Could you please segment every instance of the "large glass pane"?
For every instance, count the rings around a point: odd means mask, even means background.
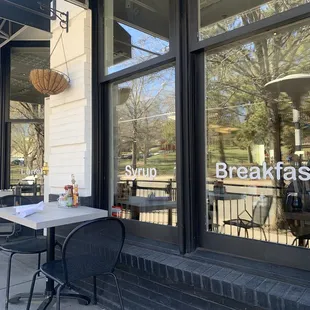
[[[119,84],[113,85],[112,90],[113,94],[114,166],[115,193],[114,212],[125,218],[158,224],[176,226],[177,207],[176,196],[176,142],[175,119],[175,71],[173,67]]]
[[[22,124],[12,124],[11,129],[11,167],[10,182],[12,186],[21,185],[22,193],[34,194],[34,193],[39,191],[38,187],[43,184],[43,177],[42,170],[44,157],[44,123],[38,123],[34,124],[28,123]]]
[[[11,124],[11,150],[10,181],[11,185],[21,185],[22,194],[38,194],[40,190],[40,185],[43,185],[43,178],[42,171],[44,156],[44,104],[45,96],[38,92],[33,86],[29,80],[30,70],[38,68],[49,68],[49,48],[24,48],[26,47],[18,48],[11,48],[11,66],[10,89],[10,96],[9,117]],[[18,123],[22,120],[27,120],[27,123]]]
[[[169,12],[170,0],[159,0],[155,1],[149,0],[105,0],[104,4],[105,24],[105,68],[106,74],[112,73],[150,59],[164,54],[169,51]]]
[[[241,27],[280,13],[304,4],[309,3],[309,0],[274,0],[270,1],[264,0],[200,0],[199,36],[200,40],[206,39]]]
[[[38,119],[44,119],[44,105],[42,104],[30,103],[18,101],[11,101],[10,104],[10,118],[11,120],[22,119],[27,119],[31,120]]]
[[[281,31],[276,30],[271,34],[260,36],[245,44],[230,48],[223,49],[212,54],[206,54],[206,127],[207,147],[206,152],[207,164],[208,230],[219,233],[291,245],[296,237],[301,245],[310,237],[310,94],[310,28],[308,20],[304,25],[292,26]]]
[[[34,88],[29,79],[30,71],[36,68],[49,68],[49,48],[11,48],[11,68],[10,91],[10,119],[43,119],[44,109],[43,105],[45,97]]]

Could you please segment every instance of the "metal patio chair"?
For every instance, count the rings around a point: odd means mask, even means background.
[[[263,227],[268,217],[270,209],[272,205],[273,197],[271,196],[264,196],[263,198],[258,200],[255,205],[253,211],[253,216],[246,210],[243,211],[239,214],[237,219],[234,219],[223,221],[224,223],[223,227],[226,225],[234,226],[238,228],[238,237],[240,234],[241,228],[245,229],[245,234],[247,238],[249,237],[248,230],[252,228],[257,228],[261,230],[263,234],[266,242],[267,238]],[[242,214],[246,214],[248,217],[248,219],[244,218]]]
[[[45,238],[37,237],[36,231],[34,231],[34,235],[26,239],[17,241],[9,242],[0,245],[0,249],[1,251],[9,253],[9,258],[7,274],[6,293],[5,306],[5,310],[8,310],[9,298],[11,271],[12,259],[15,254],[38,254],[38,265],[40,268],[41,253],[45,252],[47,248]],[[10,207],[10,206],[25,205],[31,204],[30,200],[23,196],[12,195],[8,195],[0,198],[0,205]],[[28,298],[28,295],[18,294],[15,299],[9,302],[18,302],[19,299],[24,298]]]
[[[93,277],[93,294],[94,304],[97,304],[97,294],[96,277],[100,275],[110,275],[114,278],[120,301],[121,309],[124,309],[121,293],[116,276],[114,274],[114,270],[124,244],[125,234],[125,229],[123,224],[118,218],[103,218],[81,224],[68,235],[63,245],[62,259],[53,261],[43,264],[39,270],[34,274],[30,291],[30,295],[26,309],[29,310],[31,305],[33,291],[38,272],[41,272],[48,278],[58,283],[56,287],[57,292],[56,297],[56,309],[60,310],[60,293],[64,287],[70,287],[74,281]]]

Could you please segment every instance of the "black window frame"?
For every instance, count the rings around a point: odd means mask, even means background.
[[[197,1],[197,7],[193,6],[189,13],[189,17],[192,33],[192,37],[196,38],[190,41],[189,53],[199,59],[196,63],[196,69],[201,78],[197,80],[197,84],[190,84],[191,90],[197,94],[195,103],[205,115],[205,107],[205,53],[209,52],[213,52],[222,47],[229,47],[250,40],[251,38],[304,20],[310,17],[310,4],[305,4],[284,12],[222,34],[200,41],[198,36],[199,32],[197,20],[199,12],[198,0]],[[307,263],[310,256],[310,251],[304,248],[269,242],[231,236],[207,231],[207,212],[206,200],[201,200],[199,213],[200,217],[198,246],[212,251],[266,262],[291,267],[310,270],[309,264]],[[205,128],[205,120],[201,117],[194,120],[199,128]],[[191,150],[201,152],[200,157],[205,157],[205,149],[199,148],[194,148]],[[203,183],[196,184],[205,191],[205,178]],[[196,162],[196,170],[202,163]],[[199,131],[205,136],[206,131]]]
[[[305,4],[280,14],[269,17],[255,23],[200,41],[198,25],[199,0],[174,0],[173,20],[171,30],[174,35],[171,39],[169,53],[111,74],[105,75],[103,59],[104,52],[103,39],[103,0],[92,1],[93,17],[93,49],[93,171],[92,190],[93,206],[108,210],[111,199],[110,179],[109,174],[110,169],[109,142],[104,138],[110,136],[109,118],[111,101],[110,92],[110,85],[116,82],[137,77],[149,73],[174,62],[176,71],[176,123],[177,145],[177,178],[178,226],[174,227],[164,226],[131,220],[123,220],[128,232],[146,238],[156,239],[177,244],[182,254],[194,251],[198,246],[209,250],[309,270],[307,259],[310,254],[306,249],[272,243],[222,235],[206,231],[207,223],[206,219],[205,126],[205,52],[213,51],[221,47],[237,44],[254,36],[298,22],[310,17],[310,4]]]
[[[12,41],[0,48],[0,142],[0,189],[6,189],[10,188],[10,168],[11,146],[11,133],[12,123],[44,123],[44,119],[10,119],[10,89],[11,67],[11,49],[15,47],[27,48],[32,47],[38,48],[43,47],[50,47],[50,41]]]
[[[131,80],[140,76],[164,69],[176,63],[176,56],[178,49],[176,30],[177,12],[177,0],[170,0],[170,29],[169,52],[144,62],[107,75],[105,75],[105,71],[103,57],[105,51],[103,46],[104,38],[104,31],[103,27],[104,15],[104,0],[98,0],[93,3],[93,25],[98,31],[93,32],[95,45],[97,52],[93,52],[94,59],[93,66],[93,79],[96,85],[94,89],[93,112],[93,159],[92,169],[93,173],[92,190],[92,194],[93,206],[100,206],[100,208],[110,211],[110,206],[113,199],[111,192],[110,175],[111,164],[110,159],[111,149],[109,139],[104,137],[112,137],[110,122],[112,99],[110,95],[110,88],[112,84],[126,80]],[[142,237],[165,241],[170,243],[177,244],[178,240],[179,230],[177,227],[160,225],[123,219],[127,232]],[[177,199],[178,203],[178,227],[181,227],[179,215],[180,204],[178,195]],[[178,102],[181,98],[176,98],[176,113],[178,116]],[[177,167],[179,166],[177,154]]]

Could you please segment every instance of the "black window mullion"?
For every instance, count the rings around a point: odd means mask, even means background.
[[[188,13],[189,19],[188,17],[189,23],[189,41],[190,47],[194,47],[198,44],[199,38],[199,14],[200,16],[199,8],[200,8],[199,4],[200,0],[185,0],[189,2],[188,9]]]
[[[10,47],[4,47],[0,49],[0,189],[4,189],[8,188],[10,184],[9,180],[10,168],[10,123],[7,122],[7,113],[9,104],[10,88]]]
[[[170,36],[170,46],[169,51],[174,55],[175,55],[177,47],[177,31],[176,26],[177,26],[176,22],[177,6],[176,0],[170,0],[170,13],[169,11],[170,21],[169,25],[170,31],[169,30]]]
[[[172,52],[163,55],[149,60],[133,66],[117,72],[104,76],[101,79],[101,83],[105,83],[110,82],[110,83],[130,78],[130,79],[134,78],[140,74],[143,75],[147,72],[151,73],[153,69],[153,71],[157,71],[158,68],[163,67],[166,65],[168,65],[172,62],[173,62],[175,58]]]

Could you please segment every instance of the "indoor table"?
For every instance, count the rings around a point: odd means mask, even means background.
[[[117,201],[119,204],[129,206],[131,207],[131,210],[134,215],[133,218],[137,217],[137,219],[141,219],[139,217],[142,212],[148,212],[164,210],[168,209],[168,225],[172,225],[172,209],[176,209],[177,207],[177,202],[166,199],[163,199],[163,197],[158,197],[152,198],[136,196],[132,196],[127,200],[121,200]]]
[[[49,203],[45,203],[45,207],[43,211],[39,211],[29,216],[22,218],[17,215],[16,216],[15,207],[6,207],[0,209],[0,217],[2,218],[30,228],[36,230],[47,229],[47,262],[55,260],[55,227],[87,221],[105,217],[109,215],[107,211],[88,207],[80,206],[76,208],[72,208],[58,207],[58,202],[51,202]],[[46,282],[46,287],[45,294],[36,294],[36,297],[46,297],[37,310],[44,310],[53,305],[55,296],[54,283],[51,279]],[[90,301],[88,297],[77,294],[62,294],[63,297],[72,299],[75,298],[81,301],[88,302]],[[23,298],[27,298],[28,294],[19,294],[10,299]]]
[[[237,209],[238,207],[238,200],[243,200],[247,197],[246,196],[245,194],[235,193],[231,193],[227,192],[223,193],[219,193],[211,191],[207,191],[207,196],[209,199],[210,205],[213,205],[213,202],[215,202],[216,222],[216,230],[218,233],[219,229],[219,221],[218,202],[221,201],[229,201],[236,200],[237,202]],[[215,228],[211,229],[214,230],[214,229]]]

